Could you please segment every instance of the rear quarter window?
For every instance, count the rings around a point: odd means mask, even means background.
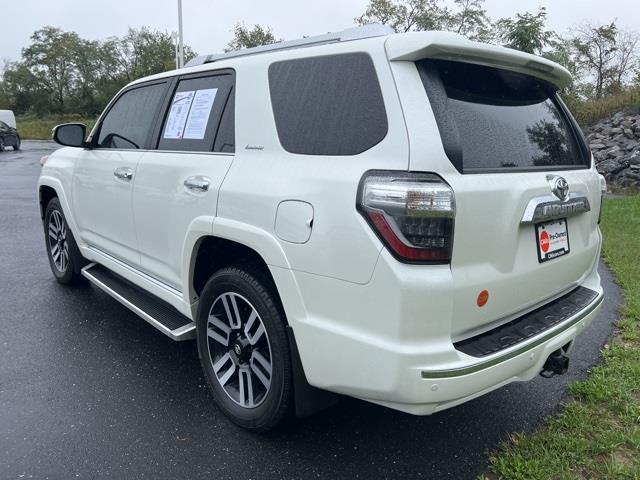
[[[387,117],[379,83],[371,57],[364,53],[350,53],[277,62],[269,67],[269,83],[272,106],[279,140],[284,149],[291,153],[311,155],[354,155],[364,152],[378,143],[386,136],[388,128]]]
[[[550,84],[531,76],[500,69],[466,63],[440,60],[423,60],[416,63],[435,116],[446,153],[456,168],[463,173],[470,173],[587,168],[589,164],[589,157],[580,133]]]

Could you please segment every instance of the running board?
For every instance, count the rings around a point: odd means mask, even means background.
[[[177,341],[187,340],[195,338],[196,330],[195,323],[179,312],[174,307],[141,289],[125,279],[119,276],[100,264],[92,263],[82,269],[82,275],[88,279],[94,285],[101,289],[166,335]]]

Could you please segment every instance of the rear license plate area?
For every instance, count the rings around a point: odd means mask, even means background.
[[[570,252],[569,236],[567,222],[566,218],[554,220],[535,224],[535,229],[538,260],[541,263],[566,255]]]

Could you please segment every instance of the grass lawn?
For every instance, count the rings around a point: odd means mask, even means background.
[[[39,117],[32,115],[17,116],[16,120],[18,133],[22,139],[51,139],[51,131],[53,127],[59,124],[72,122],[83,123],[87,126],[87,133],[93,126],[96,119],[85,118],[77,114],[71,114],[59,116],[49,116]]]
[[[602,361],[591,371],[587,380],[574,383],[569,387],[571,395],[561,413],[548,419],[543,427],[536,432],[528,435],[516,434],[496,453],[490,457],[490,469],[483,479],[640,479],[640,194],[620,199],[609,199],[605,202],[601,226],[604,236],[603,256],[623,290],[626,303],[618,326],[619,332],[602,353]]]

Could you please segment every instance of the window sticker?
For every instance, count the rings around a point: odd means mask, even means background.
[[[184,131],[183,138],[188,139],[204,139],[207,125],[211,111],[217,92],[218,88],[197,90],[193,99]]]
[[[183,138],[185,125],[196,91],[184,91],[175,93],[171,106],[165,129],[164,136],[165,139],[179,139]]]

